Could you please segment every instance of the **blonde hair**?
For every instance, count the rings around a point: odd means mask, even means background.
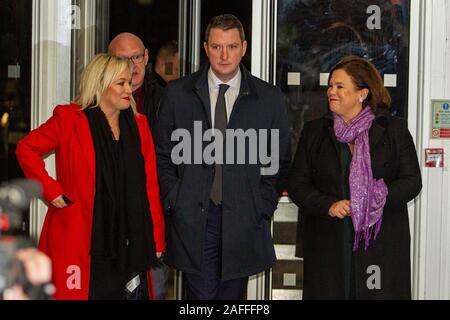
[[[129,71],[131,75],[133,72],[133,66],[129,60],[103,53],[101,54],[97,54],[88,64],[83,71],[81,75],[79,87],[79,94],[74,102],[80,105],[82,110],[91,107],[98,107],[101,103],[101,98],[103,94],[108,88],[124,71]],[[132,95],[130,98],[130,104],[135,114],[137,114],[136,103]]]

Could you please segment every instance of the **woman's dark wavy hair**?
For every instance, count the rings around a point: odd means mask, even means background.
[[[389,93],[385,86],[380,74],[374,65],[361,57],[351,55],[345,57],[332,67],[329,78],[330,80],[334,71],[339,70],[344,70],[352,79],[356,87],[360,90],[365,88],[369,90],[369,93],[366,99],[363,103],[363,107],[370,106],[374,113],[380,108],[389,108],[391,104],[391,98]]]

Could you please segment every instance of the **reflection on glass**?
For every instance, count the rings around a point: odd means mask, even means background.
[[[285,95],[287,105],[292,136],[292,151],[295,152],[304,122],[323,116],[328,110],[327,94],[328,74],[333,65],[346,55],[354,54],[365,58],[375,64],[382,76],[392,81],[384,81],[392,97],[391,113],[407,118],[409,33],[409,0],[278,0],[276,82]],[[287,222],[274,221],[274,240],[278,247],[291,249],[292,254],[286,258],[280,259],[273,271],[272,291],[273,299],[300,299],[303,286],[303,274],[301,245],[294,247],[301,240],[302,224],[301,215],[297,215],[300,220],[292,219]],[[297,210],[293,204],[283,204],[279,206],[279,212],[285,214]],[[297,239],[283,235],[294,235],[297,228]]]
[[[25,134],[29,132],[31,104],[30,98],[31,86],[31,23],[32,3],[27,0],[1,0],[0,5],[0,47],[4,49],[0,51],[0,181],[23,177],[23,173],[18,165],[15,155],[16,144]]]
[[[134,34],[141,38],[149,51],[150,63],[154,64],[158,49],[169,41],[178,40],[178,31],[179,1],[155,0],[134,0],[130,1],[110,1],[110,31],[109,38],[112,39],[118,34],[122,32],[129,32]]]
[[[32,1],[26,0],[0,0],[0,7],[0,53],[0,182],[24,177],[15,155],[16,145],[30,130],[31,96],[31,29]],[[22,229],[18,233],[28,234],[29,224],[29,214],[24,211]]]
[[[246,55],[243,57],[242,62],[248,70],[251,70],[251,61],[252,17],[252,0],[229,0],[225,3],[219,5],[214,1],[209,1],[203,0],[201,4],[202,5],[201,12],[201,46],[200,50],[201,54],[201,64],[207,61],[207,57],[203,48],[203,44],[206,30],[208,24],[213,17],[223,14],[234,14],[241,22],[244,29],[248,47]]]
[[[391,113],[403,117],[407,117],[408,73],[409,31],[409,0],[364,0],[360,1],[340,0],[324,0],[320,1],[304,0],[279,0],[278,6],[277,83],[285,93],[289,109],[293,140],[293,151],[295,149],[304,121],[322,116],[328,108],[326,96],[326,75],[334,64],[344,56],[354,54],[365,58],[374,63],[382,75],[395,75],[395,87],[388,87],[393,99]],[[301,73],[301,86],[288,86],[288,76],[290,72]]]

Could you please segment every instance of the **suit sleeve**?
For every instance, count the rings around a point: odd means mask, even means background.
[[[399,152],[397,172],[397,178],[387,185],[388,189],[388,196],[386,202],[386,207],[394,207],[405,204],[416,197],[419,193],[422,187],[421,174],[416,151],[412,137],[408,130],[406,121],[402,121],[401,131],[394,131],[399,133],[400,139],[395,139],[399,145]]]
[[[334,202],[339,201],[337,197],[323,193],[314,186],[312,178],[313,170],[310,159],[311,157],[311,149],[308,142],[313,141],[312,133],[307,122],[304,127],[297,149],[292,166],[288,183],[288,192],[291,199],[301,210],[302,214],[311,215],[324,218],[329,218],[329,209]]]
[[[159,195],[160,193],[157,172],[156,157],[154,149],[153,139],[146,119],[142,123],[143,130],[142,137],[142,151],[145,161],[145,165],[147,189],[147,193],[150,205],[154,230],[154,239],[157,252],[165,252],[166,245],[165,242],[165,229],[163,212]],[[143,117],[145,116],[141,115],[139,116]]]
[[[177,166],[171,161],[171,154],[172,150],[175,145],[171,140],[172,133],[175,128],[175,120],[174,115],[175,101],[174,90],[169,84],[166,88],[161,104],[161,112],[157,121],[155,131],[155,146],[157,157],[158,175],[161,191],[161,198],[163,202],[164,209],[168,214],[174,205],[179,183],[179,178],[177,172]]]
[[[62,128],[62,114],[58,111],[60,107],[56,107],[53,116],[46,122],[36,129],[32,131],[21,140],[18,145],[16,151],[16,155],[19,163],[26,177],[30,179],[38,181],[41,185],[43,189],[43,198],[49,203],[64,193],[62,188],[58,182],[49,175],[45,168],[45,164],[43,157],[53,151],[57,150],[60,143],[59,139]]]

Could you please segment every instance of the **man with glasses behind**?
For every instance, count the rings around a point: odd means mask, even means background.
[[[144,114],[147,116],[152,133],[159,109],[160,101],[162,97],[164,89],[158,82],[150,70],[146,71],[149,60],[149,54],[141,39],[135,35],[130,33],[122,33],[118,35],[110,42],[108,50],[109,54],[124,58],[128,58],[134,65],[134,70],[132,76],[132,84],[133,96],[136,102],[137,106],[139,112]]]
[[[153,73],[146,68],[149,61],[149,54],[141,39],[135,35],[130,33],[121,33],[110,42],[108,50],[109,54],[123,58],[128,58],[134,65],[132,77],[132,85],[133,95],[139,112],[147,116],[150,128],[153,134],[155,124],[158,114],[160,102],[164,91],[163,85],[161,86]],[[154,289],[154,298],[157,300],[164,300],[168,289],[169,268],[162,262],[162,258],[160,258],[160,266],[157,268],[152,268],[152,274]]]

